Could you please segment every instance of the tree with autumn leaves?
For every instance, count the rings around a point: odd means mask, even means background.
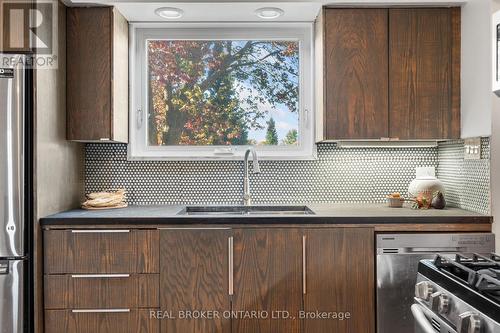
[[[266,122],[261,120],[268,119],[270,109],[284,106],[292,112],[298,112],[298,60],[298,46],[297,42],[281,41],[182,41],[152,40],[148,42],[149,114],[148,121],[149,145],[235,145],[248,144],[248,132],[252,129],[262,129]],[[261,105],[269,106],[269,110],[264,110]]]

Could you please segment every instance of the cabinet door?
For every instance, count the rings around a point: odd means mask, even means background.
[[[223,313],[230,310],[229,281],[229,257],[228,253],[230,230],[216,229],[166,229],[160,231],[160,310],[177,319],[163,319],[160,324],[162,333],[180,332],[207,333],[230,332],[230,319],[225,319]],[[196,319],[181,318],[181,311],[195,311],[197,310],[216,311],[220,314],[220,318]]]
[[[33,51],[31,47],[32,42],[31,39],[30,34],[32,30],[30,26],[30,11],[35,8],[35,2],[27,1],[16,1],[0,0],[0,52],[21,53],[30,53]],[[37,28],[35,33],[41,28]]]
[[[78,274],[129,273],[158,273],[158,230],[101,229],[75,229],[71,230],[44,230],[44,274]]]
[[[89,274],[112,273],[131,273],[135,272],[136,260],[135,232],[130,230],[113,229],[109,230],[93,229],[94,230],[87,229],[83,230],[49,230],[44,232],[44,249],[45,253],[44,262],[44,270],[46,274]]]
[[[69,140],[91,140],[112,139],[112,118],[111,114],[112,98],[112,69],[111,65],[112,55],[112,18],[113,12],[111,7],[82,8],[70,7],[67,11],[67,57],[68,61],[67,72],[67,135]]]
[[[388,28],[387,18],[388,9],[326,9],[325,24],[325,94],[326,98],[325,113],[325,127],[326,139],[378,139],[388,136]]]
[[[97,310],[45,310],[45,332],[50,333],[108,333],[112,332],[129,333],[155,333],[159,332],[157,320],[150,316],[150,310],[142,309],[101,309]]]
[[[375,332],[375,313],[374,242],[374,234],[372,228],[334,228],[332,229],[310,229],[305,231],[305,249],[306,257],[305,270],[306,292],[304,296],[304,312],[308,314],[317,311],[321,313],[349,313],[351,318],[342,320],[338,318],[312,318],[304,320],[304,333],[356,333],[360,332],[369,333]]]
[[[234,280],[233,313],[241,314],[239,318],[233,318],[233,332],[286,333],[300,332],[301,324],[300,320],[273,318],[279,315],[278,311],[287,311],[292,316],[297,316],[302,307],[302,235],[300,230],[294,229],[243,229],[234,231]],[[258,315],[268,314],[268,318],[246,318],[241,315],[252,313],[253,310]]]
[[[402,139],[437,139],[460,138],[460,8],[431,8],[407,9],[389,9],[389,68],[390,96],[389,100],[390,126],[390,136]]]

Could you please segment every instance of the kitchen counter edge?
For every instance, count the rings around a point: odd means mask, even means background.
[[[492,217],[455,208],[451,208],[446,211],[426,211],[421,213],[407,209],[399,210],[388,209],[379,205],[364,206],[362,209],[353,207],[352,214],[348,205],[335,205],[329,209],[315,205],[309,205],[317,215],[300,215],[270,216],[261,215],[244,217],[240,216],[184,216],[176,214],[185,206],[137,206],[120,210],[98,211],[92,212],[81,210],[73,210],[52,215],[39,220],[44,229],[87,228],[160,228],[168,226],[185,227],[205,226],[216,227],[283,227],[288,226],[331,227],[335,226],[352,227],[373,227],[379,231],[416,231],[451,232],[455,231],[472,232],[491,232]]]

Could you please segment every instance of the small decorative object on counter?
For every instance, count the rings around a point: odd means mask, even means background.
[[[432,197],[432,192],[426,191],[424,192],[420,192],[413,200],[412,208],[415,209],[427,209],[431,208],[431,204],[433,196]]]
[[[122,208],[127,207],[126,198],[126,189],[120,189],[115,192],[103,192],[91,193],[87,195],[87,199],[82,205],[82,209],[94,210],[111,209]]]
[[[437,191],[434,195],[431,204],[431,206],[436,209],[444,209],[446,205],[446,202],[443,193],[439,191]]]
[[[438,192],[444,193],[444,185],[440,180],[436,178],[435,173],[435,167],[416,167],[416,178],[410,183],[408,191],[410,196],[416,198],[422,193],[433,193]]]
[[[405,200],[406,199],[402,198],[400,193],[399,193],[396,192],[391,194],[386,197],[387,199],[388,206],[391,208],[402,208]]]

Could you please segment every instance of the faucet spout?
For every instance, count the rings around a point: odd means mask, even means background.
[[[255,148],[251,147],[251,148],[247,149],[244,156],[244,183],[243,204],[246,205],[251,205],[250,183],[249,176],[248,159],[249,161],[250,154],[252,154],[253,166],[253,173],[260,173],[260,167],[257,155]]]

